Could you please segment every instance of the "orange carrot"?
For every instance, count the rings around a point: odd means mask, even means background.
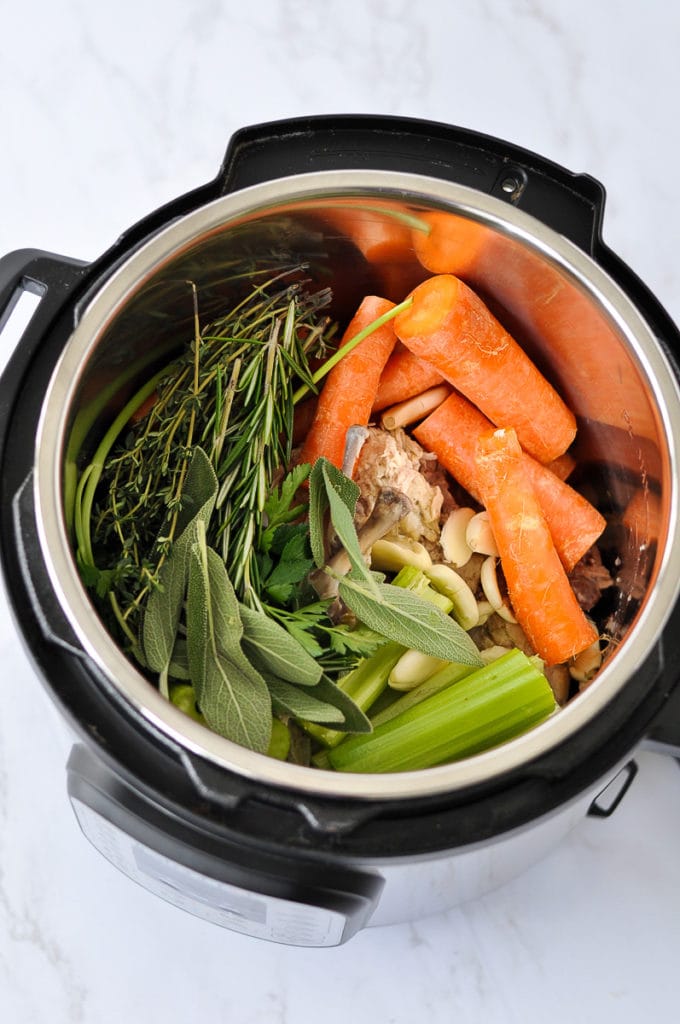
[[[454,274],[465,278],[473,272],[486,247],[490,231],[477,222],[447,211],[431,211],[419,214],[419,218],[428,225],[429,231],[412,230],[412,243],[418,259],[423,266],[434,274]]]
[[[328,375],[320,394],[311,427],[303,444],[299,461],[312,464],[324,455],[338,468],[342,467],[347,429],[353,425],[366,425],[369,421],[380,376],[396,342],[392,321],[388,322],[375,330],[335,365]],[[340,348],[371,323],[394,307],[392,302],[376,296],[367,296],[363,300],[343,335]]]
[[[392,215],[387,207],[384,212],[378,208],[370,209],[363,205],[345,201],[334,205],[328,204],[324,209],[322,215],[324,220],[352,240],[369,263],[377,263],[396,260],[402,260],[411,249],[411,228]]]
[[[406,400],[430,388],[443,383],[443,377],[436,369],[407,349],[402,347],[398,350],[393,351],[381,375],[373,409],[376,412]]]
[[[414,436],[422,446],[436,455],[440,463],[476,500],[482,502],[477,478],[476,452],[479,439],[493,431],[493,425],[472,403],[454,391],[449,398],[414,429]],[[580,494],[549,469],[525,453],[526,469],[539,500],[556,548],[567,572],[570,571],[601,534],[605,525],[604,517]]]
[[[641,547],[648,546],[658,540],[662,521],[661,503],[658,494],[647,489],[639,488],[633,494],[622,515],[622,523],[629,531],[636,546]]]
[[[324,207],[322,216],[327,225],[352,241],[377,276],[376,285],[386,297],[397,302],[425,276],[421,265],[414,259],[410,226],[394,215],[393,206],[387,205],[381,210],[379,202],[372,203],[370,208],[363,204],[346,200]]]
[[[570,452],[566,452],[551,461],[546,467],[562,480],[567,480],[576,467],[576,460]]]
[[[606,522],[601,513],[582,495],[549,469],[525,454],[526,470],[550,528],[553,539],[566,571],[570,572],[603,532]]]
[[[412,304],[395,318],[395,331],[403,343],[417,355],[431,363],[448,381],[477,405],[494,425],[514,428],[522,447],[540,461],[546,463],[562,454],[573,441],[576,431],[575,417],[536,366],[475,293],[459,279],[451,275],[439,275],[427,279],[411,292]]]
[[[515,431],[511,429],[498,429],[480,439],[476,456],[476,471],[482,502],[486,509],[498,549],[513,611],[537,654],[549,665],[563,663],[595,642],[598,634],[579,605],[553,543],[551,535],[532,485]]]

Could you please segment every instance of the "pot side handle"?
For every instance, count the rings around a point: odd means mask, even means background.
[[[386,170],[427,175],[473,188],[517,206],[570,239],[592,256],[599,249],[605,196],[604,187],[590,175],[576,174],[534,153],[494,137],[453,126],[419,119],[366,115],[321,115],[263,123],[238,130],[232,137],[216,183],[222,194],[291,175],[328,170]]]
[[[17,344],[7,364],[5,373],[15,375],[22,374],[44,339],[45,333],[59,309],[81,281],[87,264],[81,261],[36,249],[22,249],[11,252],[0,259],[0,335],[7,325],[23,294],[28,293],[37,297],[39,301],[22,333],[21,344]],[[4,413],[5,393],[10,389],[0,388],[0,417]]]

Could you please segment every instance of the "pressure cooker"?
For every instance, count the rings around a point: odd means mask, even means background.
[[[20,636],[73,741],[65,771],[68,797],[84,835],[120,870],[175,906],[246,935],[291,944],[321,946],[343,943],[361,928],[417,918],[478,896],[511,878],[552,849],[585,814],[610,815],[636,774],[635,753],[642,743],[677,755],[680,748],[680,603],[678,330],[653,294],[601,238],[605,193],[600,183],[509,143],[462,128],[417,120],[368,116],[321,116],[247,127],[233,135],[216,178],[143,218],[92,264],[30,248],[0,259],[0,326],[24,290],[40,298],[0,381],[0,545],[4,583]],[[337,205],[407,218],[438,210],[475,231],[475,258],[462,273],[521,342],[577,413],[581,463],[589,468],[589,485],[605,505],[638,491],[649,514],[633,534],[621,530],[615,561],[621,572],[610,617],[617,648],[590,686],[536,728],[490,751],[423,771],[368,775],[317,770],[254,753],[217,735],[170,703],[124,655],[99,618],[77,571],[64,511],[64,454],[75,438],[85,451],[104,429],[98,420],[76,429],[88,394],[105,386],[123,366],[142,367],[161,330],[169,345],[180,341],[179,290],[190,277],[209,303],[219,291],[216,268],[246,247],[278,246],[315,266],[333,294],[334,313],[340,319],[370,290],[396,301],[424,273],[411,244],[370,258],[331,215]]]

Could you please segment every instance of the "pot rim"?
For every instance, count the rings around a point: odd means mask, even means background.
[[[675,376],[651,330],[632,301],[603,269],[581,249],[534,217],[501,200],[463,185],[419,174],[359,169],[311,172],[259,184],[219,198],[168,224],[122,261],[87,304],[62,351],[45,394],[36,436],[34,490],[39,541],[52,587],[84,651],[138,716],[176,745],[246,779],[315,796],[387,801],[456,791],[491,780],[531,762],[572,737],[614,699],[652,652],[680,591],[680,544],[673,541],[678,531],[678,454],[675,440],[680,437],[680,394]],[[202,237],[236,219],[269,212],[285,203],[367,195],[444,208],[478,221],[524,245],[563,271],[580,290],[586,292],[629,345],[629,353],[654,398],[659,436],[667,439],[668,449],[661,453],[665,478],[672,484],[668,505],[668,532],[650,590],[620,649],[586,692],[529,732],[497,748],[454,763],[424,770],[380,775],[326,772],[285,763],[245,749],[201,726],[169,702],[134,668],[102,624],[80,580],[64,523],[62,469],[68,418],[85,362],[116,315],[159,268]]]

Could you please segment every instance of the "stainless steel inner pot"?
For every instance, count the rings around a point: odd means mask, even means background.
[[[35,498],[40,544],[55,593],[84,650],[130,706],[178,745],[244,777],[306,793],[386,800],[441,793],[491,779],[528,762],[568,739],[618,695],[650,654],[677,599],[680,586],[680,545],[678,541],[678,439],[680,435],[680,397],[675,377],[652,330],[623,290],[583,251],[538,220],[503,201],[465,187],[426,176],[385,171],[348,170],[302,174],[247,188],[212,202],[171,223],[122,261],[81,311],[53,375],[43,405],[36,446]],[[317,282],[334,288],[334,315],[346,318],[365,292],[381,292],[396,301],[429,272],[416,259],[411,231],[424,211],[444,210],[460,220],[461,232],[473,226],[475,257],[460,275],[478,290],[564,396],[579,417],[579,454],[588,469],[586,485],[606,507],[620,507],[638,491],[649,511],[649,527],[635,537],[621,533],[619,559],[622,582],[612,620],[621,641],[594,683],[561,711],[524,736],[491,751],[428,771],[372,776],[324,772],[283,763],[249,751],[215,735],[169,704],[125,657],[98,618],[76,569],[64,510],[64,492],[71,484],[73,450],[89,452],[105,424],[87,421],[87,395],[100,390],[123,367],[140,366],[138,381],[158,347],[175,348],[191,336],[191,295],[186,281],[197,284],[202,318],[228,300],[221,283],[227,262],[249,252],[282,249],[307,261]],[[385,220],[403,225],[403,245],[367,261],[337,219],[342,208],[369,241]]]

